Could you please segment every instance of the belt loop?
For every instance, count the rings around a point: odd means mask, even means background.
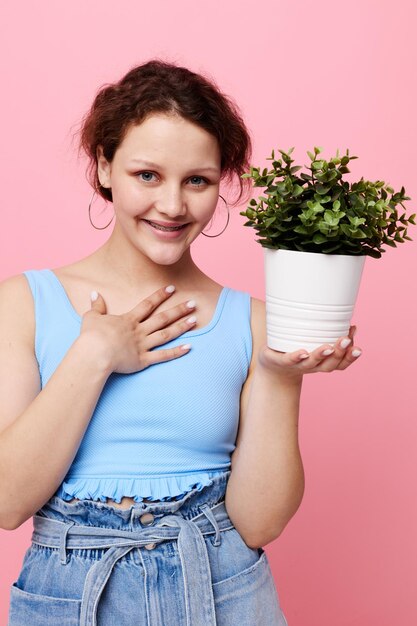
[[[69,559],[68,558],[66,551],[66,543],[67,535],[70,529],[75,523],[76,522],[68,522],[70,523],[66,524],[60,537],[60,545],[59,547],[60,561],[63,565],[67,564]]]
[[[214,546],[219,546],[221,545],[221,541],[220,530],[216,520],[213,513],[212,512],[207,503],[206,503],[202,505],[201,504],[200,508],[204,514],[212,524],[215,529],[215,537],[213,543]]]

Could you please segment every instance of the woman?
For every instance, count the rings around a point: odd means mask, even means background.
[[[297,424],[303,374],[346,368],[356,359],[352,347],[353,330],[333,346],[323,345],[308,355],[304,349],[282,354],[266,347],[264,303],[243,292],[222,286],[199,269],[191,257],[190,244],[205,230],[217,207],[221,180],[239,178],[241,200],[244,190],[241,174],[249,168],[251,140],[236,105],[206,78],[174,64],[153,60],[129,71],[119,82],[101,88],[82,123],[80,145],[89,156],[89,178],[96,193],[114,204],[114,228],[106,243],[85,258],[56,269],[30,270],[0,283],[1,358],[0,526],[13,530],[33,515],[34,533],[17,580],[11,588],[9,626],[25,624],[189,626],[286,625],[263,545],[277,538],[300,505],[305,484],[298,443]]]

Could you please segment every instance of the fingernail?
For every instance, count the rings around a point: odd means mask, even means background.
[[[193,300],[191,300],[187,302],[187,307],[191,309],[195,307],[196,305],[195,301]]]
[[[341,348],[345,348],[351,343],[351,339],[350,338],[346,338],[342,340],[340,344]]]
[[[191,344],[185,344],[181,346],[181,349],[184,350],[189,350],[191,348]]]
[[[165,290],[168,293],[173,293],[175,291],[175,287],[174,285],[170,285],[166,287]]]
[[[322,352],[322,353],[323,356],[327,356],[333,353],[334,351],[334,349],[327,349]]]
[[[355,350],[352,350],[352,356],[357,357],[358,357],[363,353],[359,350],[357,349],[353,349]]]
[[[301,354],[299,357],[299,359],[304,359],[309,357],[309,354]]]
[[[191,316],[191,317],[187,319],[187,321],[190,325],[191,324],[195,323],[197,318],[195,317],[197,316]]]
[[[97,300],[98,296],[98,295],[97,291],[93,290],[92,292],[91,290],[90,297],[92,301],[93,301]]]

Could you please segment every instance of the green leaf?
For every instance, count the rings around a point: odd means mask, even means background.
[[[308,229],[303,226],[298,226],[294,228],[293,231],[302,234],[306,234],[306,236],[309,232]]]
[[[327,237],[320,233],[316,233],[313,237],[313,239],[314,243],[319,244],[324,243],[328,241]]]
[[[331,253],[339,249],[341,249],[340,248],[342,244],[341,242],[336,242],[335,244],[329,247],[324,248],[322,251],[324,253],[330,254]]]
[[[335,216],[333,212],[328,210],[325,210],[324,214],[324,218],[326,222],[330,225],[336,225],[338,224],[338,220]]]
[[[335,179],[338,179],[340,176],[337,169],[331,169],[333,170],[329,170],[327,174],[327,182],[330,182]]]
[[[366,238],[366,234],[363,230],[358,228],[356,231],[355,237],[360,238]]]
[[[307,152],[307,153],[309,157],[312,160],[310,161],[314,161],[315,159],[315,155],[312,153],[308,151]]]
[[[332,188],[329,186],[325,186],[318,184],[315,188],[317,193],[321,195],[324,195],[328,193],[328,191]]]
[[[292,193],[293,197],[297,197],[302,194],[304,190],[303,187],[297,184],[296,183],[293,187],[293,191]]]
[[[372,257],[375,258],[379,258],[382,256],[380,252],[376,250],[371,249],[367,249],[367,254]]]
[[[351,229],[348,224],[343,223],[339,225],[343,233],[344,234],[349,238],[351,238]]]

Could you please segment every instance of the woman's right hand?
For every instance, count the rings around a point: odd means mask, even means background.
[[[195,307],[195,302],[183,303],[165,311],[152,315],[153,311],[162,303],[171,296],[174,290],[169,291],[165,288],[161,288],[137,304],[132,310],[120,315],[108,314],[105,302],[100,293],[91,305],[91,309],[83,314],[80,336],[94,338],[94,345],[101,348],[101,352],[110,372],[125,373],[131,373],[140,371],[153,364],[174,359],[186,354],[190,348],[188,344],[184,349],[181,345],[173,348],[150,351],[155,347],[166,343],[191,329],[195,324],[195,317],[191,316],[192,322],[186,321]]]

